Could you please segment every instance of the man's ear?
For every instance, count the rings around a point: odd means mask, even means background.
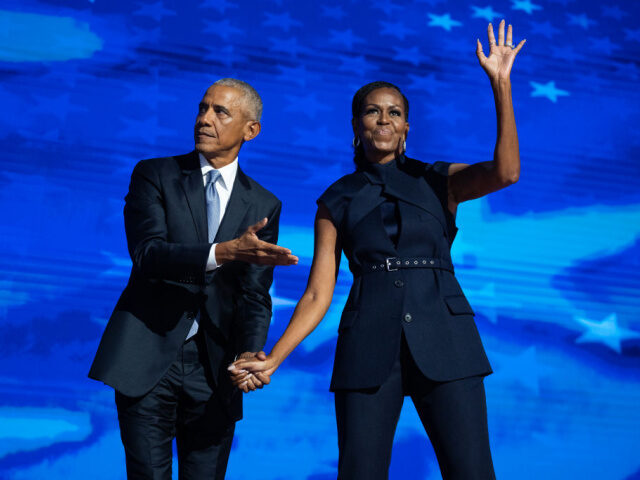
[[[256,137],[260,133],[261,127],[260,122],[256,121],[251,121],[246,124],[245,128],[244,141],[249,141]]]

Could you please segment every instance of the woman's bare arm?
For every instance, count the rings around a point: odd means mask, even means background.
[[[488,25],[488,35],[491,52],[488,58],[484,55],[480,41],[477,42],[477,55],[481,65],[489,77],[494,95],[497,119],[497,137],[493,160],[471,164],[454,163],[450,165],[448,174],[449,208],[455,215],[458,203],[483,196],[506,187],[518,181],[520,172],[519,146],[511,93],[510,73],[515,57],[524,44],[525,40],[521,41],[515,49],[508,46],[512,41],[512,28],[509,24],[505,46],[504,19],[499,25],[499,37],[496,43],[492,25]]]
[[[233,382],[241,388],[249,372],[261,372],[269,376],[275,371],[284,360],[318,325],[326,313],[331,303],[337,277],[341,255],[341,251],[336,228],[331,220],[330,214],[324,205],[320,204],[316,216],[314,230],[314,255],[306,289],[299,301],[287,328],[270,353],[264,361],[257,359],[238,359],[232,366],[232,370],[240,373],[232,376]]]

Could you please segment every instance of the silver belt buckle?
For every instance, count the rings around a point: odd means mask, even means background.
[[[391,263],[397,258],[395,257],[388,257],[385,259],[386,269],[389,272],[396,271],[398,270],[397,266],[396,268],[392,267]]]

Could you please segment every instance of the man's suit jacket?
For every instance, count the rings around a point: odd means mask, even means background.
[[[226,368],[235,355],[247,351],[259,351],[264,347],[271,316],[271,302],[269,291],[273,276],[273,267],[253,265],[237,261],[225,263],[212,272],[205,271],[211,245],[208,241],[208,232],[205,193],[198,154],[193,152],[180,156],[143,160],[134,167],[128,194],[125,199],[124,216],[128,247],[133,265],[129,280],[109,320],[89,374],[91,378],[102,381],[126,396],[139,397],[152,389],[173,362],[196,316],[200,311],[199,328],[204,330],[210,363],[217,392],[232,418],[237,420],[242,416],[241,393],[231,385]],[[239,237],[251,225],[265,217],[269,219],[268,224],[256,234],[259,238],[270,243],[277,243],[281,201],[238,169],[231,196],[215,239],[216,243]]]
[[[429,164],[402,156],[393,165],[372,165],[341,178],[328,188],[318,201],[327,207],[338,231],[340,241],[354,276],[354,281],[341,318],[331,385],[331,390],[378,387],[386,380],[398,356],[403,333],[413,358],[424,375],[433,380],[444,381],[492,373],[474,321],[474,314],[452,270],[450,248],[457,231],[453,215],[448,211],[447,177],[449,164],[444,162]],[[385,227],[382,205],[386,200],[397,204],[399,233],[396,245],[392,242]],[[408,261],[411,268],[403,268]]]

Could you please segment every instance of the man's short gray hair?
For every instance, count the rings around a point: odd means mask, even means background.
[[[241,90],[244,96],[248,109],[248,114],[251,118],[251,119],[260,122],[263,106],[261,98],[257,91],[248,83],[234,78],[223,78],[216,81],[213,85],[220,85],[235,88]]]

